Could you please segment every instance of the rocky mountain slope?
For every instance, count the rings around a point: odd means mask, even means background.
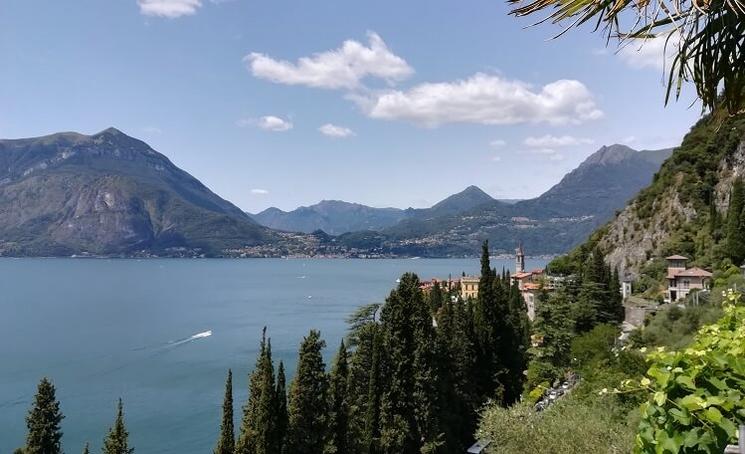
[[[462,213],[433,217],[417,217],[409,218],[379,232],[358,232],[342,235],[339,240],[351,246],[373,245],[402,254],[428,256],[457,255],[475,255],[484,239],[489,239],[491,247],[498,252],[511,252],[520,240],[531,254],[554,254],[566,252],[584,240],[597,227],[611,218],[616,210],[620,210],[638,191],[650,183],[662,160],[671,154],[672,150],[636,151],[622,145],[612,145],[599,150],[540,197],[511,204],[492,200]]]
[[[176,254],[186,249],[191,253],[218,254],[226,248],[260,245],[280,240],[277,234],[253,221],[237,207],[213,193],[201,183],[143,142],[112,128],[90,136],[74,133],[62,133],[36,138],[13,140],[0,140],[0,255],[132,254],[141,251]]]
[[[692,259],[695,265],[710,268],[718,266],[728,256],[724,242],[724,229],[731,190],[735,179],[745,175],[745,115],[729,116],[716,112],[701,119],[685,137],[681,145],[663,165],[651,185],[639,193],[617,217],[592,235],[585,248],[600,246],[612,266],[631,276],[636,276],[643,270],[648,274],[654,274],[655,264],[660,264],[663,257],[674,254],[682,254]]]

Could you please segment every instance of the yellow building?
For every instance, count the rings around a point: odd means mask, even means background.
[[[460,278],[460,294],[463,299],[476,298],[478,297],[478,292],[480,277],[476,276],[468,276]]]

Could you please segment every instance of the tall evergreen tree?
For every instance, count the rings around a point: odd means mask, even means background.
[[[743,212],[745,209],[745,185],[741,178],[737,178],[734,183],[732,188],[727,216],[726,237],[726,245],[730,258],[735,265],[741,265],[745,259],[745,224],[743,221]]]
[[[434,351],[434,331],[431,314],[424,302],[417,275],[406,273],[401,277],[399,287],[391,293],[382,310],[381,325],[384,358],[381,376],[385,379],[381,400],[381,436],[380,441],[383,452],[388,453],[434,452],[442,443],[441,429],[439,421],[438,371]]]
[[[377,413],[379,409],[379,400],[380,392],[378,385],[379,362],[376,349],[379,342],[379,325],[376,321],[376,314],[380,305],[374,304],[359,308],[347,321],[350,326],[347,344],[350,348],[348,393],[349,409],[348,440],[350,452],[369,453],[371,444],[379,436],[375,432],[378,427]],[[368,418],[372,418],[372,425],[368,425]]]
[[[62,452],[61,443],[62,433],[60,425],[64,417],[60,410],[60,405],[56,398],[54,385],[45,377],[39,383],[33,404],[26,418],[27,430],[26,445],[23,451],[26,454],[57,454]]]
[[[381,335],[378,331],[377,326],[373,326],[370,353],[370,372],[367,383],[366,397],[366,401],[363,424],[362,441],[359,451],[368,454],[375,454],[379,452],[380,440],[380,409],[382,390],[381,364],[382,348]],[[361,352],[356,351],[355,356]],[[350,441],[354,440],[350,436]]]
[[[288,444],[288,452],[296,454],[317,454],[323,452],[325,437],[327,430],[327,402],[328,385],[322,353],[325,343],[320,337],[320,331],[312,330],[304,339],[300,348],[296,376],[291,385],[288,402],[289,423],[287,440]]]
[[[125,426],[124,418],[123,405],[121,397],[118,402],[117,411],[117,415],[114,424],[110,429],[103,443],[103,454],[130,454],[134,452],[134,448],[130,448],[128,439],[129,434]]]
[[[87,441],[84,446],[84,448],[82,454],[90,454],[89,444]]]
[[[232,370],[229,369],[226,381],[224,398],[222,410],[223,410],[220,438],[214,451],[214,454],[233,454],[235,450],[235,437],[234,432],[233,409],[232,380]]]
[[[261,341],[259,354],[255,368],[250,377],[249,399],[243,409],[244,413],[239,437],[236,446],[236,454],[267,454],[279,452],[281,447],[277,446],[275,411],[276,402],[273,363],[271,351],[271,343],[266,337],[266,328],[264,328]]]
[[[325,452],[330,453],[348,453],[348,447],[347,439],[348,435],[349,410],[348,393],[349,372],[348,361],[348,351],[342,339],[329,379],[329,430],[328,439]]]
[[[285,453],[286,451],[286,441],[288,422],[287,394],[286,389],[286,381],[284,365],[282,361],[280,361],[278,370],[275,396],[276,400],[276,432],[277,444],[280,448],[280,452]]]
[[[498,313],[495,277],[490,266],[488,240],[482,245],[481,266],[481,274],[479,284],[479,290],[477,299],[474,303],[474,331],[477,339],[476,352],[476,384],[478,392],[485,398],[495,398],[495,392],[498,386],[497,377],[501,369],[498,346],[498,334],[501,330],[503,318],[503,314]]]

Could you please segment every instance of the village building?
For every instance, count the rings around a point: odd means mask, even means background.
[[[680,255],[674,255],[666,258],[668,263],[667,272],[668,289],[665,296],[665,302],[672,303],[685,298],[693,291],[703,290],[707,288],[711,280],[712,273],[698,267],[687,268],[687,264],[688,258]]]
[[[460,289],[461,297],[465,300],[478,297],[478,290],[479,286],[480,278],[479,276],[465,276],[460,279]]]

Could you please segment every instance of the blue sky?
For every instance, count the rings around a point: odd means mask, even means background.
[[[59,131],[97,132],[111,126],[144,140],[227,199],[252,212],[271,206],[289,209],[327,199],[340,199],[378,206],[427,206],[474,183],[498,198],[529,198],[539,195],[603,144],[625,143],[637,149],[675,146],[701,113],[690,94],[665,108],[660,42],[628,46],[619,53],[587,27],[550,41],[558,27],[525,28],[531,21],[510,17],[504,0],[446,1],[442,0],[353,2],[346,1],[166,0],[0,0],[0,138],[37,136]]]

